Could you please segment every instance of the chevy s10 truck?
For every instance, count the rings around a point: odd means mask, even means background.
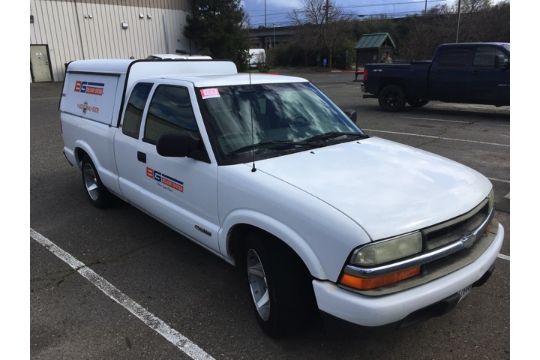
[[[428,315],[439,315],[453,307],[475,286],[483,284],[491,273],[503,241],[503,227],[495,220],[492,183],[480,173],[454,161],[405,145],[368,135],[313,84],[302,78],[259,74],[239,74],[234,63],[225,61],[139,60],[82,60],[68,64],[60,104],[63,151],[68,162],[81,171],[83,188],[92,204],[105,208],[115,196],[138,208],[243,271],[257,321],[269,336],[282,336],[321,312],[365,327],[410,321]]]
[[[377,98],[382,109],[386,111],[395,112],[403,110],[407,103],[412,107],[422,107],[431,100],[447,102],[485,104],[499,106],[510,105],[510,43],[458,43],[440,45],[436,50],[432,61],[419,61],[408,64],[367,64],[364,69],[363,84],[364,98]]]

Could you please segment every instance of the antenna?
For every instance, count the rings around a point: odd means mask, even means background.
[[[253,108],[251,102],[251,100],[248,96],[248,98],[250,109],[251,132],[252,142],[252,151],[251,149],[252,156],[252,167],[251,172],[255,172],[256,171],[255,162],[255,153],[254,148],[253,146],[255,141],[254,136],[254,129],[253,112]],[[250,69],[249,58],[248,56],[248,58],[248,74],[249,78],[250,96],[252,92],[251,67]]]

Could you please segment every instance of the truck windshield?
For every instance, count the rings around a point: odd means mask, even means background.
[[[308,147],[321,146],[366,137],[359,128],[334,104],[314,86],[308,83],[288,83],[286,84],[261,84],[200,88],[196,90],[201,111],[215,152],[221,163],[228,164],[250,161],[252,150],[256,159],[278,156],[286,152],[302,151]]]

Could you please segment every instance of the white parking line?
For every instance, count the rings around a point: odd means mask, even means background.
[[[506,255],[500,253],[500,254],[497,255],[498,258],[505,260],[510,261],[510,256]]]
[[[423,137],[442,140],[453,141],[472,143],[504,147],[510,147],[510,145],[497,143],[487,142],[472,140],[454,138],[450,138],[438,136],[420,134],[412,133],[408,133],[388,131],[383,130],[371,129],[364,129],[363,130],[376,132],[403,135],[421,137]]]
[[[30,233],[31,238],[62,260],[100,290],[106,295],[134,315],[146,325],[155,331],[180,350],[194,360],[213,360],[214,358],[203,350],[193,342],[140,305],[123,293],[117,288],[80,261],[62,249],[45,237],[31,228]]]
[[[432,118],[420,117],[402,116],[400,117],[403,118],[417,120],[423,120],[430,121],[443,122],[462,123],[466,124],[470,124],[473,122],[465,121],[451,120]]]

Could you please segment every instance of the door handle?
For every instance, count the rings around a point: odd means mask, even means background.
[[[146,154],[142,152],[138,151],[137,152],[137,157],[138,161],[143,162],[141,163],[146,163]]]

